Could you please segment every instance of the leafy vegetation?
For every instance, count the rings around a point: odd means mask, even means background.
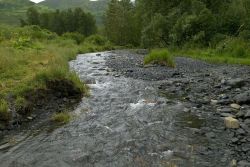
[[[70,8],[74,9],[75,8],[81,8],[85,11],[87,11],[94,15],[98,26],[103,24],[103,16],[107,7],[109,0],[100,0],[96,1],[84,0],[46,0],[38,4],[38,6],[45,6],[51,9],[57,9],[64,10]]]
[[[250,24],[249,20],[250,12],[250,0],[217,0],[213,1],[203,0],[177,0],[164,1],[138,0],[134,3],[128,0],[111,0],[108,7],[105,17],[105,31],[109,40],[118,45],[127,46],[132,45],[137,47],[152,48],[168,48],[184,55],[191,55],[191,53],[196,56],[191,56],[205,60],[233,63],[249,64]]]
[[[67,32],[77,32],[84,35],[84,36],[88,36],[94,34],[96,31],[96,27],[94,17],[89,13],[85,13],[81,8],[77,8],[73,10],[69,9],[64,11],[57,10],[54,12],[44,12],[40,13],[36,8],[32,7],[27,10],[27,20],[21,20],[21,22],[22,26],[29,25],[36,25],[41,27],[42,28],[47,29],[60,35]]]
[[[92,49],[100,51],[112,46],[105,38],[98,36],[92,36],[79,40],[79,39],[84,37],[76,35],[76,33],[60,36],[47,30],[39,28],[38,26],[28,26],[20,28],[7,26],[0,26],[0,90],[1,88],[0,96],[2,100],[6,99],[7,95],[11,93],[16,97],[15,106],[18,112],[24,112],[23,115],[30,111],[29,106],[25,98],[25,93],[40,89],[48,89],[48,83],[52,81],[70,81],[75,88],[76,89],[81,91],[83,95],[88,95],[88,89],[86,85],[82,83],[75,73],[69,70],[68,61],[74,59],[77,53],[84,53],[92,51]],[[6,108],[6,103],[1,102],[1,119],[6,119],[6,115],[3,114]]]
[[[170,67],[175,67],[175,62],[173,57],[172,57],[167,49],[156,49],[152,50],[149,54],[149,55],[146,56],[144,60],[144,64],[148,64],[151,63],[155,64],[164,65]]]

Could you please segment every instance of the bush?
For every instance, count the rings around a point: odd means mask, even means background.
[[[9,121],[11,117],[11,115],[8,109],[8,104],[5,100],[1,99],[0,102],[0,120],[3,121]]]
[[[172,57],[167,49],[155,49],[151,51],[144,59],[144,64],[150,64],[150,63],[163,65],[171,67],[175,67],[176,66],[174,60],[174,58]]]
[[[83,42],[85,38],[85,36],[77,32],[66,32],[68,33],[64,33],[62,36],[63,38],[70,39],[74,40],[77,44],[79,44]]]
[[[86,37],[86,43],[89,43],[95,45],[101,46],[105,45],[108,41],[106,38],[100,35],[91,35],[93,36],[89,36],[87,39]]]
[[[64,124],[68,123],[70,121],[71,117],[69,113],[67,112],[60,112],[62,113],[57,113],[53,115],[51,120],[57,123]]]

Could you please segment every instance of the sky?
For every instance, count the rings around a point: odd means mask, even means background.
[[[43,0],[29,0],[36,3],[42,2],[40,1],[45,1]],[[97,0],[93,0],[91,1],[95,1]]]
[[[42,2],[40,1],[45,1],[43,0],[29,0],[36,3]]]

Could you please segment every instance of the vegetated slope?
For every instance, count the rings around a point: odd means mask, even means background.
[[[62,9],[75,8],[79,7],[87,11],[92,13],[96,18],[97,24],[100,24],[102,21],[102,17],[108,5],[109,0],[100,0],[96,1],[82,0],[46,0],[38,4],[44,6],[54,9]]]
[[[0,3],[0,23],[8,24],[13,25],[18,25],[19,23],[19,19],[20,19],[26,16],[25,15],[27,8],[33,5],[34,5],[34,3],[28,0],[1,0]]]

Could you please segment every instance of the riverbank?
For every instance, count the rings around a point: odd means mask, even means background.
[[[143,54],[137,54],[132,52],[116,51],[114,56],[110,56],[107,60],[107,65],[116,71],[118,76],[124,76],[136,79],[161,82],[158,86],[159,93],[171,101],[179,101],[186,104],[185,108],[183,110],[183,115],[190,113],[194,114],[202,118],[204,122],[201,128],[196,127],[193,129],[195,134],[204,135],[211,144],[207,147],[211,150],[203,154],[209,155],[217,150],[220,144],[224,146],[224,150],[219,150],[225,153],[228,149],[233,159],[237,160],[239,164],[249,164],[250,160],[250,139],[249,141],[250,133],[250,100],[248,92],[249,92],[250,80],[249,76],[250,72],[250,68],[247,66],[215,64],[210,64],[203,61],[182,57],[175,57],[176,68],[172,68],[158,65],[144,65],[143,62],[146,52]],[[238,125],[235,130],[225,126],[225,118],[235,118]],[[189,124],[193,125],[192,120],[190,120]],[[226,159],[221,158],[221,162]],[[226,136],[228,139],[222,138]]]
[[[79,78],[74,72],[70,71],[68,63],[71,60],[75,58],[78,53],[91,52],[91,51],[107,49],[111,46],[103,38],[96,35],[87,38],[79,44],[74,38],[74,34],[67,33],[67,36],[58,36],[54,33],[42,29],[36,26],[32,26],[20,28],[15,28],[7,26],[1,26],[0,35],[0,93],[0,128],[1,134],[4,134],[10,130],[20,128],[24,123],[26,127],[29,125],[37,124],[37,122],[45,122],[41,120],[50,121],[53,114],[67,111],[80,101],[83,96],[89,96],[88,87]],[[95,41],[98,40],[98,45]]]

